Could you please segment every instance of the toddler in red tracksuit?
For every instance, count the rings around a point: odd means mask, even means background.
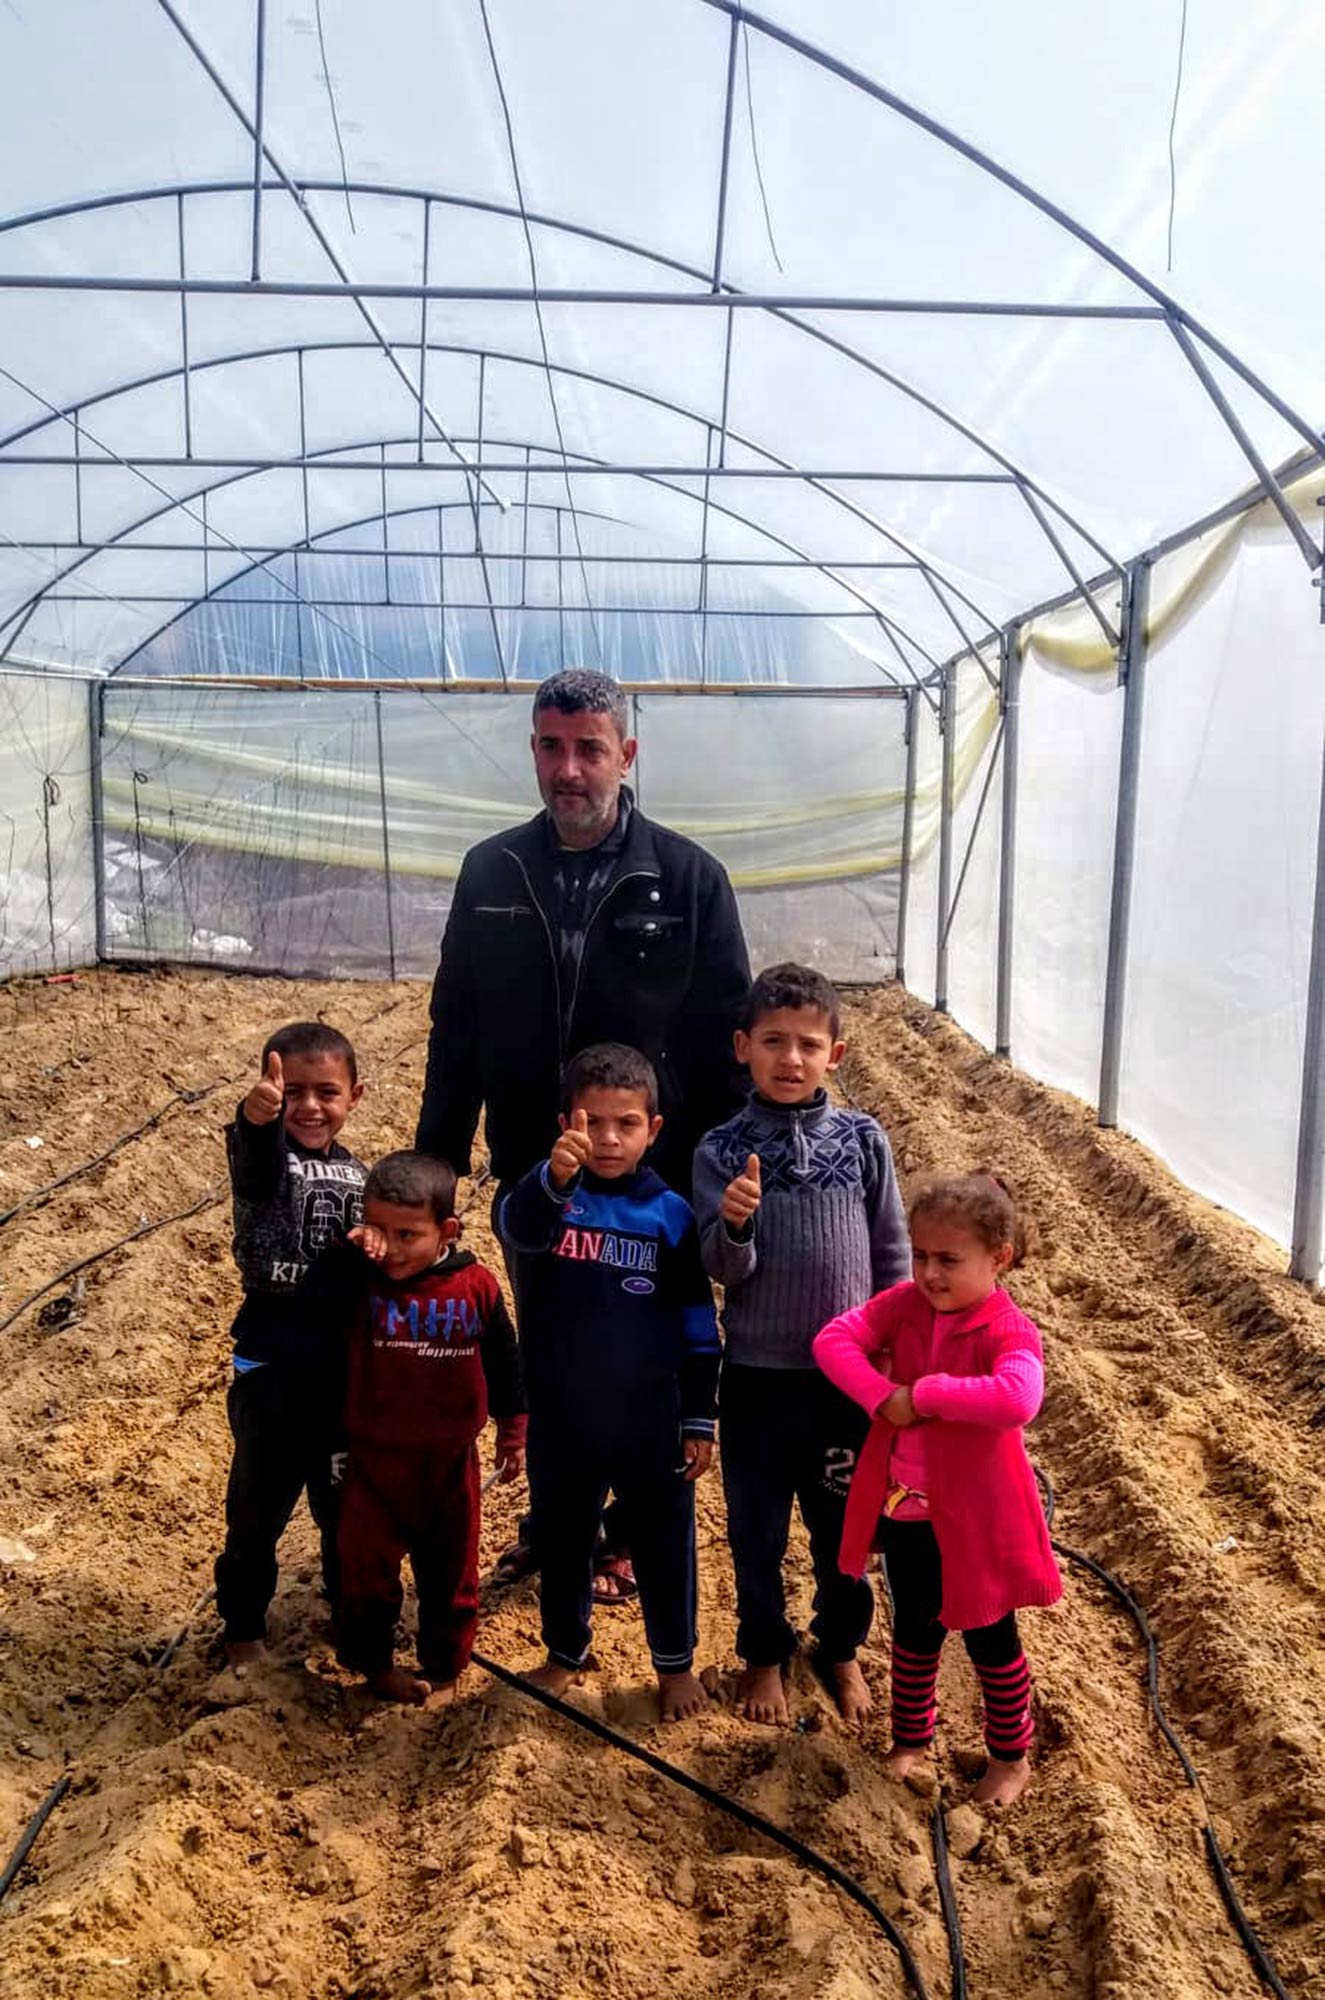
[[[517,1479],[524,1467],[526,1417],[515,1334],[494,1274],[456,1246],[455,1175],[449,1164],[421,1154],[399,1151],[376,1164],[364,1187],[364,1225],[318,1261],[308,1285],[348,1331],[345,1431],[348,1444],[340,1517],[341,1596],[337,1621],[337,1651],[342,1664],[362,1673],[381,1698],[436,1707],[450,1701],[472,1651],[478,1604],[479,1472],[476,1441],[491,1411],[497,1420],[497,1463],[503,1482]],[[393,1638],[402,1603],[401,1561],[409,1554],[418,1597],[418,1674],[395,1663]]]

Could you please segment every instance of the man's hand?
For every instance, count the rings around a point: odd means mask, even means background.
[[[720,1215],[732,1230],[740,1230],[754,1216],[761,1203],[761,1172],[759,1157],[753,1153],[748,1156],[744,1172],[730,1182],[724,1192],[720,1206]]]
[[[503,1446],[499,1440],[495,1461],[495,1468],[499,1476],[499,1483],[506,1484],[513,1483],[523,1476],[525,1469],[526,1449],[523,1444],[508,1444]]]
[[[243,1109],[245,1120],[256,1127],[272,1123],[281,1116],[284,1108],[284,1083],[281,1057],[274,1050],[268,1056],[264,1073],[244,1098]]]
[[[358,1247],[366,1257],[375,1262],[381,1262],[385,1259],[388,1248],[387,1238],[383,1232],[375,1226],[364,1224],[349,1230],[347,1240]]]
[[[710,1469],[714,1453],[714,1442],[709,1438],[687,1437],[682,1440],[683,1448],[682,1453],[685,1479],[690,1482],[696,1481]]]
[[[915,1409],[911,1386],[904,1385],[895,1389],[879,1408],[877,1414],[896,1427],[905,1428],[922,1421]]]
[[[563,1190],[589,1163],[592,1156],[592,1145],[588,1135],[587,1114],[582,1108],[573,1112],[570,1124],[564,1129],[553,1147],[549,1160],[549,1176],[556,1189]]]

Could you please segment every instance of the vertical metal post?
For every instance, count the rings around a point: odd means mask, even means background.
[[[82,547],[84,542],[82,519],[81,436],[79,411],[75,409],[72,419],[74,443],[74,468],[75,540]],[[11,638],[17,638],[21,625]]]
[[[633,786],[637,804],[642,812],[644,804],[639,769],[639,761],[637,748],[636,761],[632,769]],[[632,733],[638,745],[640,731],[639,720],[639,699],[637,693],[632,693],[630,698],[631,702]]]
[[[935,992],[935,1009],[943,1014],[948,1011],[949,914],[951,897],[952,833],[956,723],[956,664],[950,661],[943,669],[939,713],[941,748],[940,824]]]
[[[895,977],[900,985],[907,983],[905,963],[908,909],[911,877],[917,762],[917,748],[920,696],[918,688],[912,686],[907,692],[904,710],[904,740],[906,748],[905,783],[895,958]]]
[[[1098,1123],[1107,1129],[1117,1125],[1134,865],[1147,643],[1150,564],[1142,557],[1128,566],[1123,612],[1124,631],[1119,654],[1119,676],[1123,686],[1124,705],[1121,740],[1102,1041]]]
[[[98,963],[105,961],[107,932],[105,882],[104,817],[102,750],[105,721],[105,681],[92,679],[88,684],[88,713],[92,858],[94,890],[95,952]]]
[[[426,408],[426,382],[428,322],[429,303],[426,292],[430,279],[431,202],[425,197],[424,202],[422,265],[422,283],[426,290],[421,300],[417,449],[417,462],[422,464],[424,457],[424,431]]]
[[[1325,757],[1323,753],[1321,794],[1318,816],[1315,884],[1296,1165],[1290,1275],[1314,1286],[1320,1283],[1322,1258],[1325,1253]],[[1321,620],[1325,625],[1325,571],[1321,569]]]
[[[1002,713],[1002,810],[997,944],[995,1053],[1007,1059],[1011,1054],[1012,981],[1016,874],[1016,843],[1019,765],[1019,717],[1022,664],[1019,629],[1015,625],[1007,627],[1001,638],[1000,704]]]
[[[176,195],[177,215],[178,272],[181,280],[180,301],[180,331],[181,339],[183,426],[186,459],[193,454],[188,306],[188,292],[184,281],[186,277],[186,255],[183,193]]]
[[[388,526],[388,499],[386,446],[384,441],[381,446],[380,485],[382,549],[384,572],[384,598],[387,605],[391,605],[391,580]]]
[[[389,970],[389,977],[394,983],[397,974],[388,809],[386,787],[382,719],[382,692],[378,688],[373,694],[378,763],[380,808],[382,840]]]
[[[438,546],[437,556],[438,572],[438,595],[439,667],[441,678],[450,679],[446,645],[445,550],[444,509],[440,504],[437,508],[437,524]]]
[[[58,782],[52,774],[46,773],[43,778],[42,791],[46,901],[48,921],[48,933],[52,970],[58,969],[57,962],[53,860],[51,836],[51,810],[60,800],[60,788]]]
[[[264,143],[263,138],[265,83],[265,0],[257,0],[255,31],[255,105],[253,125],[254,152],[252,211],[251,278],[255,284],[261,278],[261,211]]]

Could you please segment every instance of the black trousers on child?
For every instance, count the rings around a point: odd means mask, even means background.
[[[881,1542],[893,1609],[892,1671],[892,1735],[899,1748],[923,1748],[933,1739],[937,1718],[937,1684],[941,1651],[948,1631],[938,1617],[942,1594],[941,1556],[933,1527],[927,1520],[883,1520]],[[1021,1644],[1014,1612],[992,1624],[963,1631],[962,1639],[981,1686],[986,1746],[993,1757],[1012,1761],[1024,1755],[1033,1737],[1030,1673]]]
[[[226,1495],[226,1541],[215,1567],[217,1606],[229,1642],[260,1640],[265,1634],[266,1614],[277,1583],[277,1544],[304,1490],[321,1536],[322,1573],[333,1610],[340,1594],[336,1539],[339,1502],[332,1480],[331,1459],[338,1431],[337,1398],[315,1374],[272,1362],[236,1375],[228,1392],[226,1408],[235,1444]]]
[[[583,1664],[590,1646],[594,1555],[608,1489],[616,1493],[630,1519],[631,1550],[652,1662],[660,1674],[690,1667],[696,1642],[697,1592],[693,1483],[682,1477],[679,1408],[675,1394],[655,1389],[622,1401],[598,1423],[532,1410],[527,1441],[532,1546],[539,1565],[543,1641],[551,1658],[572,1669]]]
[[[859,1447],[868,1428],[868,1416],[815,1370],[779,1370],[724,1363],[720,1388],[721,1461],[738,1605],[737,1651],[749,1665],[784,1665],[797,1650],[798,1636],[786,1617],[783,1572],[793,1501],[797,1501],[809,1536],[816,1587],[811,1630],[826,1664],[849,1661],[867,1636],[874,1611],[870,1582],[842,1575],[838,1563],[847,1492]]]

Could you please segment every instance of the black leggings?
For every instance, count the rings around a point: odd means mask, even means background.
[[[932,1740],[937,1718],[936,1694],[940,1657],[948,1631],[938,1616],[942,1598],[941,1557],[933,1529],[928,1521],[883,1521],[881,1540],[893,1610],[891,1707],[894,1744],[901,1748],[923,1748]],[[1015,1614],[1011,1611],[995,1623],[962,1632],[963,1641],[981,1684],[986,1745],[991,1755],[1008,1761],[1023,1757],[1033,1737],[1030,1673],[1020,1643]]]

